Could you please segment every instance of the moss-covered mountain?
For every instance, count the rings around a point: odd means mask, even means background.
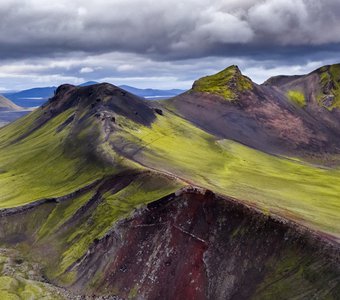
[[[231,66],[220,72],[214,75],[204,77],[194,82],[193,86],[192,91],[197,92],[214,94],[218,95],[222,97],[228,101],[232,101],[237,100],[240,93],[251,89],[253,85],[250,79],[242,75],[238,67],[236,66]]]
[[[32,290],[51,299],[55,286],[67,288],[58,290],[60,298],[71,298],[77,295],[100,295],[136,299],[282,299],[293,298],[308,299],[316,295],[320,298],[338,299],[339,291],[339,189],[340,169],[332,162],[337,162],[338,132],[325,125],[316,124],[312,116],[306,112],[306,107],[291,100],[283,88],[253,83],[234,66],[216,75],[196,81],[191,91],[167,101],[148,103],[117,87],[107,84],[79,87],[64,85],[58,88],[54,97],[40,109],[0,130],[0,248],[6,250],[0,269],[0,292],[9,297],[23,297],[23,291]],[[15,259],[19,262],[11,264],[13,272],[9,272],[7,265]],[[19,272],[21,262],[25,262],[25,271]],[[39,266],[34,279],[31,270]]]

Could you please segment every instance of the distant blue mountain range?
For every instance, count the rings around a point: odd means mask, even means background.
[[[3,93],[3,97],[4,96],[9,99],[16,104],[22,107],[33,107],[42,105],[47,99],[53,95],[56,88],[57,87],[42,87],[38,88],[34,88],[21,91],[12,93]]]
[[[29,89],[16,92],[7,93],[3,93],[3,97],[4,96],[12,101],[16,104],[22,107],[34,107],[39,106],[46,102],[48,98],[52,97],[57,87],[52,86],[50,87],[42,87]],[[173,97],[186,91],[177,89],[164,90],[154,89],[149,88],[147,89],[141,89],[133,87],[126,85],[122,85],[119,87],[129,92],[144,98],[152,100],[168,98]],[[99,83],[92,80],[78,85],[81,86],[87,86]]]
[[[186,91],[178,89],[165,90],[153,89],[149,88],[145,89],[141,89],[133,87],[126,85],[122,85],[119,87],[133,94],[149,99],[164,98],[168,98],[173,97],[182,93]]]

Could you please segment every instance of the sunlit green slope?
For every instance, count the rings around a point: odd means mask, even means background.
[[[293,158],[288,158],[269,155],[229,140],[219,140],[168,111],[164,116],[159,116],[150,128],[142,126],[123,120],[125,130],[112,135],[111,139],[113,147],[124,150],[127,156],[155,169],[172,173],[190,182],[225,195],[231,196],[261,209],[266,213],[273,213],[296,221],[314,229],[329,233],[338,237],[340,233],[340,185],[336,184],[340,181],[340,170],[315,166]]]
[[[24,139],[16,140],[23,134],[29,131],[30,124],[34,122],[36,117],[41,112],[37,111],[0,130],[0,208],[12,207],[22,205],[41,199],[62,196],[78,189],[96,180],[101,178],[107,173],[112,173],[116,170],[104,166],[98,161],[89,160],[85,155],[80,155],[82,151],[72,153],[65,141],[69,132],[68,128],[60,132],[56,132],[56,128],[61,124],[74,112],[71,108],[50,121],[44,126],[38,129]]]
[[[160,199],[182,188],[185,184],[179,180],[150,171],[146,168],[117,154],[104,143],[104,135],[101,131],[101,124],[93,114],[78,122],[88,112],[81,107],[71,107],[37,128],[37,121],[45,112],[40,109],[29,115],[0,130],[0,208],[19,208],[19,206],[33,204],[41,200],[56,199],[35,208],[33,218],[26,219],[22,218],[12,223],[0,226],[0,236],[5,240],[13,240],[25,230],[36,240],[35,246],[21,249],[24,255],[45,257],[40,251],[50,251],[44,247],[48,245],[55,258],[52,263],[49,257],[40,263],[48,266],[47,272],[51,278],[57,278],[66,283],[72,279],[66,270],[85,254],[93,242],[105,236],[117,221],[127,217],[140,206]],[[65,123],[73,114],[76,121],[72,124]],[[42,227],[38,232],[32,231],[37,227]]]

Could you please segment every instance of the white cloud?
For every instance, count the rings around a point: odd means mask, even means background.
[[[262,83],[269,78],[274,76],[283,75],[301,75],[306,74],[324,65],[327,62],[318,61],[313,62],[309,62],[305,64],[301,65],[286,65],[274,66],[266,67],[266,64],[257,64],[251,67],[246,67],[242,70],[244,75],[251,77],[254,82],[258,83]]]
[[[134,66],[130,64],[121,64],[123,65],[119,65],[117,68],[117,71],[121,72],[130,71],[135,69],[135,66]]]
[[[90,67],[85,67],[81,68],[79,72],[82,73],[90,73],[94,72],[94,69]]]
[[[63,53],[74,51],[94,52],[98,53],[118,51],[152,55],[162,57],[188,58],[192,54],[207,56],[223,50],[225,45],[246,44],[242,51],[250,50],[261,43],[272,45],[320,45],[330,43],[340,43],[340,3],[336,0],[265,0],[261,1],[249,0],[229,1],[191,0],[181,1],[158,0],[157,2],[149,0],[99,0],[95,1],[85,0],[60,0],[56,2],[37,0],[2,0],[0,6],[0,42],[2,46],[0,50],[1,57]],[[25,48],[26,54],[21,50]]]

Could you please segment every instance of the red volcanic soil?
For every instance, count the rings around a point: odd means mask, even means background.
[[[307,229],[266,216],[231,199],[220,197],[209,191],[188,187],[137,210],[129,217],[115,223],[103,238],[94,240],[85,255],[67,269],[65,275],[71,274],[72,282],[65,282],[53,277],[45,279],[67,288],[73,294],[91,297],[103,296],[109,299],[248,299],[323,299],[324,295],[328,295],[330,299],[339,299],[340,288],[339,245]],[[100,202],[102,194],[124,188],[135,178],[142,175],[128,172],[124,175],[114,176],[93,184],[67,196],[56,199],[46,199],[23,208],[11,209],[3,212],[0,219],[0,247],[20,247],[29,250],[29,255],[42,262],[47,269],[52,268],[55,263],[61,260],[69,245],[63,243],[66,233],[71,234],[91,218],[91,214]],[[58,204],[67,202],[85,193],[90,189],[96,189],[95,195],[53,234],[37,237],[38,233]],[[46,256],[54,259],[46,260]]]
[[[248,299],[254,296],[262,296],[277,286],[278,292],[286,282],[295,281],[298,286],[296,290],[290,288],[283,293],[294,298],[302,294],[309,295],[330,289],[328,293],[337,293],[337,287],[333,291],[326,284],[321,289],[319,280],[333,280],[340,274],[337,265],[333,263],[337,258],[337,250],[312,234],[295,230],[293,226],[265,217],[229,200],[220,198],[209,192],[202,194],[194,190],[190,190],[177,196],[171,195],[149,205],[129,219],[119,223],[112,232],[94,244],[83,259],[74,268],[77,272],[78,279],[71,289],[76,292],[98,295],[116,295],[123,298],[158,299]],[[316,269],[320,277],[312,279]]]

